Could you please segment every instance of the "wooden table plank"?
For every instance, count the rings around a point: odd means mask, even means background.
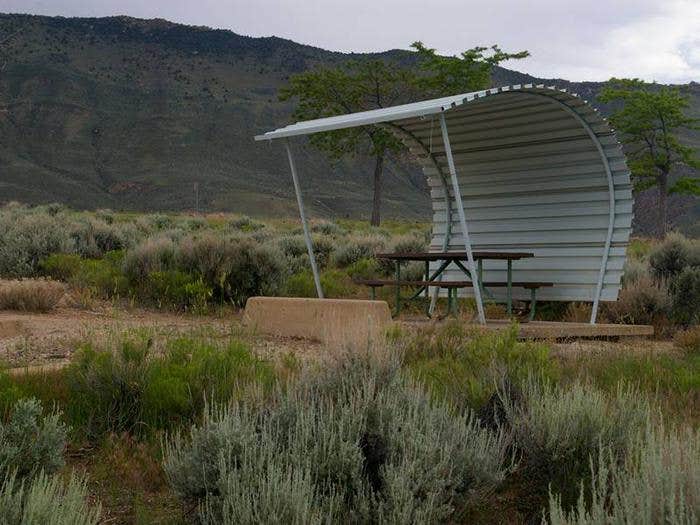
[[[466,252],[414,252],[412,253],[383,253],[375,255],[376,258],[381,259],[399,261],[425,261],[456,260],[463,261],[468,259]],[[480,251],[471,252],[475,260],[516,260],[534,257],[534,253],[524,252],[502,252]]]

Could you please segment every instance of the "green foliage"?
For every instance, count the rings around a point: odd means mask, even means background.
[[[164,237],[156,237],[147,239],[127,252],[123,260],[123,271],[131,283],[140,283],[146,280],[149,273],[156,272],[161,272],[175,269],[176,263],[176,245],[171,239]]]
[[[0,487],[0,522],[6,525],[96,525],[100,522],[100,509],[89,505],[87,488],[85,482],[81,479],[71,476],[65,484],[59,476],[48,476],[42,472],[34,481],[20,480],[13,476],[6,476]]]
[[[305,372],[302,379],[264,405],[238,403],[209,412],[201,425],[192,427],[189,436],[175,435],[167,442],[164,467],[174,491],[186,502],[198,503],[204,523],[255,523],[269,515],[282,516],[287,523],[351,522],[434,523],[448,521],[470,506],[479,504],[502,480],[510,464],[505,435],[484,429],[471,414],[455,412],[449,405],[431,402],[421,390],[402,379],[394,360],[358,356],[345,358],[333,366]]]
[[[523,391],[524,401],[518,399],[514,400],[509,392],[503,392],[502,398],[507,424],[513,431],[516,444],[522,455],[524,468],[530,481],[530,491],[545,494],[549,490],[559,496],[562,506],[567,509],[575,504],[580,480],[589,491],[590,483],[589,461],[591,457],[597,457],[601,450],[608,450],[618,461],[625,458],[637,434],[643,429],[649,415],[649,405],[640,398],[636,390],[619,387],[612,398],[606,396],[603,392],[580,383],[574,383],[563,388],[540,382],[528,381]]]
[[[340,298],[348,295],[351,288],[348,279],[348,274],[339,270],[328,270],[321,273],[320,279],[325,298]],[[317,297],[317,293],[314,282],[313,275],[310,270],[304,270],[289,277],[286,282],[285,295],[292,297]]]
[[[175,270],[150,272],[146,280],[138,290],[139,295],[155,304],[160,308],[166,307],[188,311],[201,312],[205,310],[208,302],[213,293],[212,288],[204,282],[201,277],[196,277],[190,274]]]
[[[354,236],[349,238],[336,249],[334,260],[335,264],[342,268],[349,266],[362,259],[373,258],[376,253],[378,253],[385,248],[385,239],[377,235],[362,235],[360,236]]]
[[[700,242],[688,239],[680,234],[674,233],[668,235],[664,241],[654,246],[649,254],[649,263],[651,267],[653,276],[658,279],[672,279],[688,266],[700,266]]]
[[[605,448],[591,458],[590,467],[592,486],[591,495],[587,487],[583,486],[576,506],[569,511],[555,494],[550,495],[549,510],[549,523],[553,525],[591,525],[604,523],[614,525],[637,523],[662,523],[676,525],[687,525],[697,522],[700,512],[700,432],[694,429],[667,429],[661,424],[650,424],[635,441],[632,453],[622,463],[615,453]]]
[[[67,428],[60,420],[60,413],[55,411],[45,416],[40,402],[35,399],[21,399],[16,401],[12,409],[10,419],[6,422],[0,422],[0,477],[15,476],[22,479],[35,477],[40,471],[51,475],[64,465],[63,453],[66,443]]]
[[[691,195],[700,195],[700,179],[690,176],[678,176],[671,183],[669,176],[673,167],[679,165],[694,167],[700,167],[700,162],[692,148],[682,144],[678,136],[679,130],[695,128],[697,120],[690,117],[685,113],[688,107],[688,99],[681,94],[678,88],[648,84],[637,79],[617,79],[613,78],[601,92],[599,99],[603,102],[622,102],[622,108],[613,112],[610,121],[626,145],[630,168],[637,188],[641,190],[656,186],[659,190],[659,234],[665,237],[666,229],[666,193],[677,193]]]
[[[472,331],[459,322],[451,322],[442,327],[422,330],[415,334],[401,334],[398,339],[405,348],[407,366],[418,380],[424,383],[438,397],[451,400],[461,406],[479,409],[495,394],[499,383],[503,379],[516,384],[532,376],[552,379],[557,377],[558,371],[547,346],[541,344],[517,341],[518,331],[516,325],[501,333]]]
[[[529,52],[525,51],[514,53],[503,52],[496,44],[490,47],[475,47],[462,52],[459,57],[455,56],[448,57],[439,55],[435,49],[427,48],[421,41],[412,43],[411,47],[416,51],[422,73],[415,81],[421,91],[423,99],[430,98],[449,96],[485,89],[491,86],[491,74],[493,67],[507,60],[522,59],[529,56]]]
[[[154,430],[168,428],[173,425],[194,420],[203,409],[205,397],[218,402],[229,399],[246,385],[254,384],[269,385],[272,381],[272,371],[266,363],[253,357],[248,349],[240,343],[234,341],[223,347],[188,339],[173,340],[162,352],[155,352],[152,347],[152,339],[145,337],[123,338],[114,343],[113,349],[97,350],[89,345],[82,347],[65,373],[69,391],[67,413],[76,426],[93,439],[107,432],[127,432],[142,436]]]
[[[604,311],[607,318],[616,323],[631,324],[649,324],[656,325],[668,318],[671,310],[671,301],[666,284],[653,281],[649,276],[641,275],[636,281],[625,286],[619,293],[618,301],[605,304]]]
[[[377,260],[373,258],[362,258],[347,266],[346,271],[349,276],[354,279],[368,279],[377,278],[380,272],[379,264]]]
[[[242,216],[237,218],[230,221],[228,226],[232,229],[243,232],[253,232],[265,228],[265,224],[261,222],[255,220],[247,216]]]
[[[672,306],[672,313],[675,320],[681,325],[686,326],[700,322],[700,266],[696,267],[687,267],[676,276],[673,280],[670,286]]]

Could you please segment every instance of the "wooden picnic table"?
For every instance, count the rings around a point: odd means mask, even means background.
[[[377,254],[375,258],[394,261],[395,265],[396,297],[396,313],[400,313],[401,299],[400,295],[401,275],[401,263],[413,261],[425,262],[425,281],[420,288],[411,298],[415,298],[425,291],[426,297],[428,296],[429,282],[439,283],[438,279],[450,264],[454,264],[464,272],[467,278],[471,279],[471,273],[463,263],[468,261],[467,251],[452,251],[448,252],[423,252],[401,253],[387,253]],[[512,315],[512,289],[513,285],[512,272],[512,261],[533,257],[534,253],[522,252],[472,251],[472,257],[477,263],[477,275],[478,283],[482,296],[485,291],[483,277],[483,260],[507,260],[507,311],[508,315]],[[442,261],[439,267],[431,274],[429,264],[438,261]],[[457,290],[447,290],[450,294],[448,303],[452,308],[452,293],[456,298]]]

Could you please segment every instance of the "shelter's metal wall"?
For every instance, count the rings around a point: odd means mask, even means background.
[[[590,106],[575,95],[542,86],[513,86],[472,94],[445,113],[473,249],[533,252],[536,257],[514,262],[514,279],[518,281],[547,281],[556,284],[553,288],[540,289],[538,299],[594,301],[610,231],[609,251],[604,270],[600,301],[617,300],[632,220],[632,190],[629,173],[621,147],[606,121]],[[431,250],[464,250],[454,201],[446,192],[447,164],[437,114],[395,121],[387,126],[395,131],[420,161],[429,180],[434,220]],[[485,261],[484,280],[505,280],[505,262]],[[455,269],[446,275],[446,279],[462,279],[461,271]],[[514,297],[527,299],[530,292],[514,289]],[[610,213],[610,187],[614,190],[614,210]],[[494,295],[501,297],[504,291],[495,288]],[[452,232],[448,239],[444,236],[449,227]]]

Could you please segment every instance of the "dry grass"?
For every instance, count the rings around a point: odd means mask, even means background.
[[[696,326],[687,330],[677,332],[674,337],[674,345],[689,355],[700,355],[700,326]]]
[[[35,280],[30,279],[26,280],[22,280],[0,281],[0,310],[13,310],[33,312],[46,312],[54,309],[65,293],[65,286],[61,283],[55,281],[39,279]]]

